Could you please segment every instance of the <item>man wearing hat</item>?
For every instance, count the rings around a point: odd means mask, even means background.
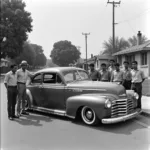
[[[28,78],[32,76],[32,75],[27,69],[27,61],[22,61],[21,63],[21,67],[18,71],[17,69],[17,78],[18,94],[18,98],[17,113],[17,114],[19,118],[20,114],[28,115],[30,114],[25,111],[25,107],[26,91],[26,85]],[[22,102],[22,113],[21,110],[20,104],[21,106],[21,100]]]

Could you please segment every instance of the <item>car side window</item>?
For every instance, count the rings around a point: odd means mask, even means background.
[[[40,74],[36,75],[35,75],[32,80],[32,83],[41,83],[42,81],[42,75]]]
[[[54,84],[61,84],[62,82],[61,78],[55,73],[46,73],[45,75],[44,73],[43,79],[43,83]]]
[[[73,72],[69,72],[65,74],[64,77],[66,82],[69,82],[74,80],[74,76]]]

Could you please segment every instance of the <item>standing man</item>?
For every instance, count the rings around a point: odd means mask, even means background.
[[[11,71],[8,72],[5,76],[4,83],[7,90],[7,95],[8,101],[7,106],[8,114],[8,118],[11,120],[13,120],[13,118],[17,118],[19,117],[15,116],[15,109],[17,94],[17,74],[16,76],[17,65],[15,64],[10,66],[11,70]]]
[[[111,74],[115,69],[115,60],[111,59],[110,62],[110,67],[109,65],[108,70]]]
[[[100,74],[96,69],[95,71],[94,64],[90,64],[89,66],[90,68],[89,72],[89,76],[92,81],[100,81]]]
[[[25,111],[25,107],[26,91],[26,87],[27,79],[32,76],[31,74],[27,69],[27,61],[22,61],[21,63],[21,67],[18,71],[17,69],[17,78],[18,94],[18,98],[17,113],[19,117],[20,115],[21,114],[28,115],[30,114]],[[21,103],[21,100],[22,102],[22,112],[20,107]]]
[[[129,62],[128,61],[124,61],[123,65],[124,64],[123,76],[124,80],[123,85],[124,86],[126,90],[130,90],[131,88],[131,82],[132,78],[131,69],[129,67]]]
[[[132,68],[134,69],[131,70],[132,78],[132,82],[131,89],[138,93],[139,97],[138,102],[138,108],[141,108],[141,104],[142,90],[142,84],[145,79],[145,76],[143,72],[144,71],[138,70],[137,65],[138,65],[137,61],[133,61],[132,64]]]
[[[119,63],[116,63],[115,66],[115,70],[112,72],[111,77],[111,82],[117,82],[121,84],[123,83],[123,73],[120,69],[120,67]]]
[[[105,82],[109,82],[111,77],[111,76],[110,72],[106,69],[106,65],[107,64],[103,63],[101,65],[100,75],[101,77],[100,81]]]

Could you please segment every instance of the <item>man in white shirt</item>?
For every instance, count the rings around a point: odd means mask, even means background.
[[[93,63],[89,65],[90,70],[89,71],[89,78],[93,81],[100,81],[100,74],[96,69],[95,71],[94,64]]]
[[[124,61],[123,65],[124,64],[123,74],[124,78],[123,86],[124,86],[126,90],[130,90],[131,88],[131,82],[132,78],[131,69],[129,67],[129,62],[128,61]]]
[[[8,101],[7,106],[8,114],[8,118],[11,120],[13,120],[13,118],[17,118],[19,117],[15,116],[15,109],[17,94],[17,74],[16,76],[17,65],[13,64],[15,65],[11,65],[11,67],[10,65],[11,71],[8,72],[5,76],[4,83],[7,90],[7,95]]]
[[[122,84],[124,80],[123,77],[123,73],[120,69],[120,67],[119,63],[116,63],[115,66],[115,70],[112,72],[111,77],[111,82],[116,82]]]
[[[110,63],[110,67],[109,65],[108,70],[110,73],[111,75],[112,73],[115,69],[115,60],[111,59],[109,63]]]
[[[17,78],[18,94],[18,98],[17,113],[19,117],[20,115],[21,114],[28,115],[30,114],[25,111],[25,107],[26,91],[26,85],[28,78],[32,76],[32,75],[27,69],[27,61],[22,61],[21,63],[21,67],[18,71],[17,69]],[[22,100],[22,113],[21,110],[21,106],[20,108],[21,102]]]
[[[132,68],[134,69],[131,70],[132,78],[132,82],[131,89],[138,93],[139,95],[138,103],[138,107],[141,108],[141,104],[142,90],[142,84],[145,79],[145,76],[143,72],[144,71],[138,70],[137,65],[138,65],[137,61],[133,61],[132,64]]]
[[[107,65],[104,63],[103,64],[102,62],[101,67],[100,73],[101,77],[100,81],[105,82],[109,82],[111,78],[111,74],[110,73],[106,68]]]

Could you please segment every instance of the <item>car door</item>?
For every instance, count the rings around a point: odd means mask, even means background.
[[[64,93],[64,85],[61,78],[59,74],[55,73],[51,73],[49,72],[47,73],[43,73],[43,77],[42,90],[42,94],[44,97],[44,103],[42,105],[43,107],[51,109],[65,110]]]
[[[44,97],[42,95],[42,75],[43,74],[39,73],[35,75],[34,76],[32,79],[31,83],[28,87],[29,91],[30,90],[33,97],[33,104],[34,106],[38,106],[38,107],[42,106],[42,101],[43,103]]]

